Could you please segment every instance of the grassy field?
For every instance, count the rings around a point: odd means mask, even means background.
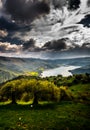
[[[85,75],[79,75],[79,77],[76,76],[68,78],[58,77],[52,77],[48,79],[46,79],[54,82],[54,83],[63,85],[65,83],[69,84],[67,88],[64,90],[70,94],[69,92],[71,92],[73,98],[70,98],[68,101],[68,98],[64,98],[58,102],[57,103],[52,100],[47,100],[47,102],[46,102],[42,100],[38,100],[39,102],[39,104],[34,106],[31,105],[33,102],[32,98],[28,103],[22,102],[25,100],[19,100],[20,101],[16,103],[18,104],[10,104],[10,102],[8,102],[1,100],[3,102],[0,102],[0,130],[90,130],[90,86],[89,79],[90,77]],[[24,81],[29,81],[24,78],[23,80],[19,79],[20,80],[27,84],[28,83]],[[17,83],[14,79],[11,85],[10,83],[10,86],[16,83]],[[40,80],[40,82],[41,82],[45,85],[48,81],[47,82],[43,82],[43,80]],[[7,89],[8,86],[6,86],[7,93],[9,90],[10,89]],[[17,86],[19,84],[15,84],[14,87],[15,85]],[[1,95],[2,93],[4,91],[1,91]],[[37,83],[37,80],[33,80],[36,81]],[[31,81],[33,81],[32,78]],[[0,87],[5,87],[3,86],[2,86]],[[8,100],[10,99],[8,98],[7,98]],[[16,100],[17,102],[18,100],[18,99]],[[80,79],[81,76],[81,81]],[[4,93],[4,94],[5,95],[6,93]]]
[[[0,130],[90,130],[90,115],[89,111],[90,109],[89,105],[80,103],[76,103],[69,101],[64,101],[58,104],[54,103],[46,103],[40,104],[34,107],[33,108],[30,104],[24,105],[16,104],[18,105],[6,104],[0,104]]]

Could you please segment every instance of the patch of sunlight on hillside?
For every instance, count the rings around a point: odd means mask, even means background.
[[[39,75],[38,72],[37,72],[31,71],[33,72],[25,72],[25,75],[32,76],[38,76]]]

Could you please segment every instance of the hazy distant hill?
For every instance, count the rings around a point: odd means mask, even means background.
[[[26,58],[14,58],[4,57],[0,57],[0,82],[2,82],[13,78],[19,75],[26,74],[30,73],[28,72],[32,72],[34,71],[40,73],[42,70],[47,69],[53,68],[58,66],[51,63],[53,62],[49,62],[45,60]]]
[[[3,82],[7,80],[11,79],[20,75],[26,74],[30,74],[30,72],[39,72],[37,73],[41,74],[41,72],[47,69],[51,69],[56,68],[62,66],[70,66],[68,65],[77,66],[81,66],[81,68],[73,70],[74,71],[70,71],[74,74],[77,73],[90,73],[90,59],[89,57],[81,58],[68,59],[64,59],[48,60],[39,59],[25,58],[18,58],[4,57],[0,57],[0,82]]]

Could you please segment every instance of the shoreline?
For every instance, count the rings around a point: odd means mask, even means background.
[[[80,66],[62,66],[57,68],[51,69],[46,70],[41,73],[41,77],[45,77],[54,76],[61,75],[65,77],[72,75],[73,74],[69,71],[82,67]]]

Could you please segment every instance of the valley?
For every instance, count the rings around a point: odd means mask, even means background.
[[[50,73],[53,77],[54,73],[53,75],[55,68],[56,70],[55,75],[63,75],[70,76],[67,74],[65,74],[65,67],[67,71],[67,73],[69,73],[68,71],[70,71],[71,74],[77,74],[81,73],[81,74],[85,73],[89,73],[90,75],[90,59],[89,57],[81,58],[62,59],[57,59],[53,60],[47,59],[41,59],[25,58],[21,58],[5,57],[0,57],[0,83],[4,82],[11,79],[21,75],[30,75],[34,76],[35,73],[31,73],[34,72],[38,73],[38,76],[43,75],[41,74],[45,71],[49,73],[49,68],[51,71]],[[72,67],[72,66],[74,66],[73,70]],[[48,75],[49,74],[45,75],[48,76]],[[71,65],[71,69],[70,67]],[[61,69],[58,69],[59,68]]]

